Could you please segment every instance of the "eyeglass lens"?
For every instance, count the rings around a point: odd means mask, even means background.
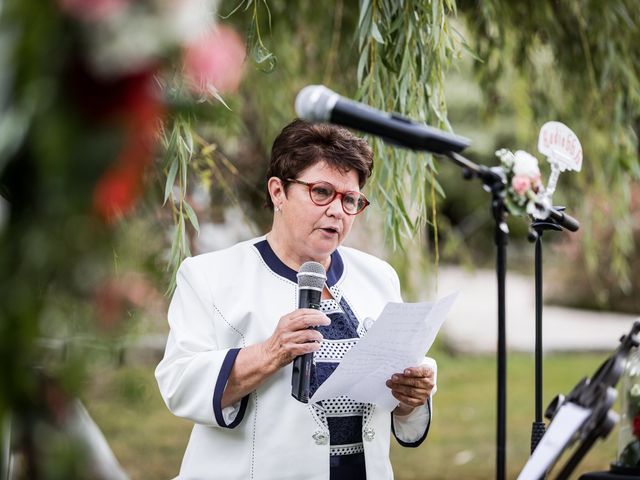
[[[330,183],[319,183],[313,185],[310,189],[311,198],[317,205],[325,205],[331,202],[336,197],[336,190]],[[348,213],[356,213],[363,209],[366,205],[365,197],[357,192],[345,192],[341,199],[343,207]]]

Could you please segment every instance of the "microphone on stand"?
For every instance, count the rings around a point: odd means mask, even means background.
[[[442,154],[449,152],[460,152],[470,145],[470,139],[442,131],[399,115],[395,113],[391,114],[374,109],[364,104],[347,99],[321,85],[311,85],[302,89],[298,94],[295,101],[295,109],[298,116],[303,119],[313,122],[328,122],[343,126],[381,137],[390,143],[410,149]]]
[[[321,296],[326,280],[326,274],[323,266],[317,262],[310,261],[304,263],[297,274],[298,282],[298,308],[305,308],[320,309]],[[310,380],[311,366],[313,362],[313,352],[296,357],[293,362],[292,381],[292,396],[301,402],[308,403],[310,388]]]

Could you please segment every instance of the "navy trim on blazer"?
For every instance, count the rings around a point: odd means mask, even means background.
[[[395,430],[394,425],[393,413],[391,413],[392,417],[391,422],[391,428],[394,435],[399,444],[404,447],[408,447],[413,448],[417,447],[424,441],[428,434],[431,422],[431,399],[429,399],[427,403],[429,414],[429,421],[427,425],[424,433],[417,441],[413,442],[407,442],[400,440],[396,434]]]
[[[253,244],[258,251],[269,268],[277,274],[297,284],[298,282],[295,271],[283,263],[274,252],[266,239]],[[331,263],[327,275],[327,285],[330,287],[337,283],[342,276],[344,271],[344,263],[339,253],[336,249],[331,255]]]
[[[213,404],[214,415],[217,422],[221,427],[230,428],[234,428],[240,423],[244,416],[248,402],[248,395],[242,398],[240,408],[235,418],[230,424],[226,424],[222,411],[221,405],[223,393],[225,388],[233,366],[240,349],[241,348],[235,348],[229,350],[223,361],[214,389]]]

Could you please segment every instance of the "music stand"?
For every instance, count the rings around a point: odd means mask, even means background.
[[[559,394],[548,407],[545,415],[552,421],[546,433],[520,474],[517,480],[538,480],[544,478],[547,471],[551,469],[565,449],[577,442],[578,445],[555,479],[566,480],[598,439],[607,437],[617,422],[618,418],[617,414],[611,410],[617,396],[615,387],[623,372],[625,361],[631,349],[640,344],[636,336],[640,331],[640,321],[636,321],[628,334],[621,337],[619,346],[600,366],[591,378],[584,378],[576,385],[566,398]],[[557,422],[566,422],[573,429],[566,438],[555,439],[550,437],[555,434]],[[563,432],[567,434],[567,427]]]

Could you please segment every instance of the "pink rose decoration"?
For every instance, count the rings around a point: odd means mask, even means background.
[[[214,29],[187,47],[184,58],[184,72],[190,89],[198,94],[209,95],[213,92],[230,93],[238,89],[243,72],[244,61],[246,56],[246,49],[244,43],[238,34],[231,28],[223,25],[219,25]]]
[[[524,195],[531,187],[531,180],[528,176],[517,175],[512,178],[512,186],[515,192],[519,195]]]
[[[130,0],[58,0],[57,2],[60,8],[66,13],[80,20],[87,21],[98,21],[109,17],[123,10],[128,4]]]

